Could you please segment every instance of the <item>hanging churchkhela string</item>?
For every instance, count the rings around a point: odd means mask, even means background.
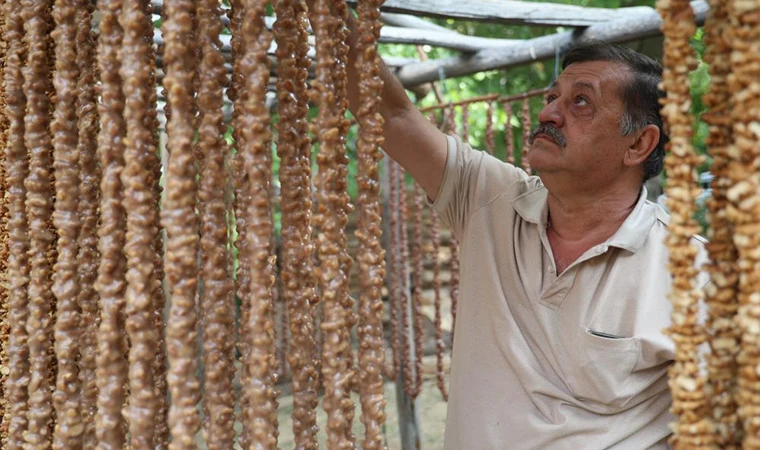
[[[443,338],[442,317],[441,285],[440,280],[440,262],[439,258],[440,248],[439,219],[438,213],[435,209],[431,208],[430,240],[432,241],[432,251],[430,256],[433,262],[433,275],[434,307],[435,311],[434,316],[436,359],[436,371],[437,385],[445,401],[448,401],[448,393],[445,382],[445,374],[443,365],[445,346]]]
[[[78,212],[79,158],[77,150],[78,138],[76,115],[76,86],[78,74],[76,60],[76,8],[73,0],[56,0],[52,14],[55,24],[55,29],[52,34],[55,47],[55,68],[54,77],[55,99],[53,120],[51,124],[53,151],[53,169],[55,173],[55,200],[52,220],[57,232],[57,260],[54,266],[52,289],[57,301],[54,331],[55,354],[58,368],[53,402],[56,416],[56,423],[53,444],[56,448],[80,448],[82,444],[83,423],[79,408],[81,384],[78,375],[78,364],[80,336],[80,311],[76,300],[79,292],[77,253],[80,224]]]
[[[98,351],[96,361],[96,376],[98,392],[96,423],[97,441],[105,448],[123,448],[125,441],[126,422],[121,410],[124,405],[128,366],[124,323],[126,279],[126,256],[124,252],[126,228],[126,213],[123,201],[124,189],[120,176],[125,166],[124,153],[124,138],[126,134],[126,124],[124,118],[124,95],[121,89],[122,79],[119,73],[121,61],[118,55],[122,44],[123,30],[118,21],[118,15],[122,5],[121,0],[98,0],[98,12],[101,18],[98,51],[98,67],[101,81],[99,109],[100,129],[98,135],[98,154],[102,173],[101,186],[99,241],[98,248],[101,256],[96,287],[101,301],[100,324],[98,330]]]
[[[670,384],[673,400],[671,411],[677,418],[671,443],[675,449],[713,444],[712,425],[707,413],[707,403],[705,395],[705,376],[698,370],[699,358],[697,346],[708,338],[698,320],[699,298],[701,294],[696,288],[695,281],[697,270],[694,265],[697,249],[690,244],[690,238],[699,232],[699,227],[693,217],[695,200],[699,191],[694,170],[702,161],[690,144],[693,117],[681,107],[690,100],[688,72],[697,63],[688,42],[695,30],[693,12],[687,0],[658,4],[658,10],[663,17],[664,57],[663,87],[668,97],[662,101],[662,113],[670,139],[665,165],[668,175],[666,190],[667,204],[670,211],[669,235],[666,240],[670,253],[669,267],[673,278],[673,283],[669,298],[673,305],[672,324],[666,331],[676,344],[675,364],[669,369]]]
[[[281,257],[282,300],[286,309],[292,335],[288,358],[292,373],[293,407],[292,419],[295,444],[297,448],[317,448],[316,408],[317,404],[318,357],[315,339],[313,318],[316,301],[316,280],[313,273],[311,227],[311,170],[310,159],[311,141],[308,135],[308,103],[306,82],[310,61],[308,57],[305,4],[299,0],[280,0],[275,3],[276,20],[273,30],[277,43],[278,73],[277,84],[280,120],[278,127],[279,139],[277,149],[281,164],[279,174],[280,180],[281,238],[282,244]],[[288,331],[283,330],[283,339]]]
[[[198,106],[200,127],[198,131],[199,149],[201,153],[199,194],[201,229],[200,245],[203,264],[201,275],[203,286],[201,309],[203,317],[203,352],[205,373],[204,382],[204,430],[208,448],[214,450],[233,448],[234,442],[234,412],[235,394],[233,383],[235,369],[234,360],[234,343],[230,338],[234,333],[233,284],[229,270],[231,257],[227,249],[228,230],[226,216],[227,208],[225,196],[227,180],[226,153],[230,150],[224,141],[223,90],[227,78],[219,35],[222,30],[219,2],[215,0],[203,0],[198,3],[197,12],[201,59],[199,74]]]
[[[409,217],[407,193],[405,180],[406,176],[405,170],[399,164],[397,173],[398,187],[399,217],[399,259],[398,266],[400,270],[399,296],[400,302],[400,308],[401,348],[402,352],[401,365],[404,392],[410,397],[415,398],[416,382],[411,352],[413,343],[409,335],[412,318],[410,317],[411,303],[409,280],[409,261],[410,257],[409,250],[407,221]]]
[[[195,435],[200,428],[200,419],[196,406],[200,399],[200,384],[197,378],[197,311],[195,303],[198,271],[197,253],[198,243],[198,219],[195,213],[197,193],[197,172],[193,146],[195,109],[193,79],[196,72],[196,59],[192,48],[187,44],[192,41],[193,19],[197,4],[187,0],[167,0],[164,5],[166,12],[166,21],[161,25],[165,41],[164,62],[166,73],[164,80],[168,102],[173,107],[167,123],[168,144],[170,149],[167,168],[166,199],[162,213],[162,222],[166,229],[167,239],[167,254],[166,275],[171,294],[171,304],[166,334],[169,365],[168,386],[172,400],[169,410],[169,424],[171,435],[171,446],[176,449],[193,447]]]
[[[359,242],[357,258],[361,294],[359,300],[357,333],[359,340],[358,363],[358,384],[361,407],[361,421],[365,427],[365,437],[360,448],[370,450],[380,450],[385,448],[382,428],[386,420],[383,378],[382,372],[385,358],[383,323],[383,305],[381,295],[385,272],[385,253],[381,245],[381,209],[379,194],[379,163],[382,158],[380,147],[383,142],[383,118],[378,111],[384,83],[379,75],[379,56],[377,52],[377,40],[380,34],[379,11],[382,0],[358,2],[356,70],[359,74],[359,99],[360,107],[357,116],[360,128],[357,149],[358,168],[357,183],[359,192],[357,201],[359,213],[356,235]]]
[[[7,346],[9,358],[9,372],[3,394],[9,407],[8,438],[3,448],[18,450],[23,448],[26,429],[29,394],[27,389],[30,369],[27,323],[30,314],[28,290],[30,271],[30,260],[29,256],[30,242],[29,223],[25,207],[26,190],[25,181],[29,175],[29,157],[24,143],[26,107],[22,71],[26,49],[24,37],[24,21],[21,16],[21,4],[15,0],[7,0],[3,6],[6,12],[3,33],[3,39],[7,45],[4,69],[4,93],[8,123],[7,138],[8,145],[1,150],[5,153],[4,170],[7,178],[8,226],[9,230],[8,243],[9,254],[8,265],[9,314],[10,334]]]
[[[249,341],[248,357],[242,363],[248,366],[250,379],[244,389],[249,406],[245,413],[245,418],[250,424],[250,445],[257,448],[272,449],[277,448],[277,402],[274,388],[276,368],[274,332],[274,323],[272,315],[272,285],[274,278],[274,261],[271,240],[273,222],[269,212],[271,195],[271,159],[269,122],[270,118],[265,102],[265,98],[269,73],[269,61],[266,54],[273,36],[265,29],[264,17],[266,2],[257,0],[246,2],[241,19],[242,29],[250,32],[243,33],[243,47],[245,52],[240,63],[241,82],[244,94],[236,99],[240,111],[239,150],[242,154],[244,168],[249,181],[250,197],[248,204],[248,241],[244,247],[249,254],[250,270],[250,310],[247,318],[248,324],[241,338]]]
[[[513,129],[511,125],[512,115],[512,107],[509,102],[505,102],[502,104],[506,114],[506,118],[504,127],[505,131],[505,146],[506,162],[510,164],[515,164],[514,152],[514,142]]]
[[[426,195],[418,184],[414,182],[413,201],[413,232],[412,259],[412,274],[414,282],[411,300],[414,351],[415,358],[414,365],[414,385],[411,397],[415,398],[420,394],[422,386],[423,337],[423,315],[422,311],[423,291],[424,258],[423,239],[423,209]]]
[[[54,234],[50,228],[51,214],[53,207],[52,170],[52,142],[50,132],[50,100],[48,94],[52,88],[51,82],[50,27],[52,23],[48,3],[26,0],[22,2],[21,16],[25,24],[26,61],[24,67],[24,92],[27,101],[23,142],[30,153],[29,164],[29,174],[24,183],[27,189],[26,208],[29,225],[31,265],[28,306],[30,314],[27,324],[31,378],[27,382],[29,392],[27,420],[27,429],[24,436],[28,449],[40,449],[49,447],[53,422],[51,378],[55,379],[53,368],[55,361],[50,350],[53,340],[52,306],[55,300],[52,291],[52,263],[49,257],[54,248]]]
[[[390,332],[391,360],[390,365],[386,364],[385,376],[392,381],[398,377],[398,371],[401,364],[400,333],[400,310],[402,289],[401,284],[401,270],[399,266],[400,256],[400,242],[399,229],[401,217],[398,196],[398,164],[388,158],[389,196],[389,204],[388,208],[389,218],[389,252],[388,265],[389,269],[387,273],[390,317]]]
[[[449,264],[450,278],[449,287],[450,293],[452,324],[451,334],[452,338],[452,349],[456,322],[457,305],[459,290],[459,256],[458,241],[454,235],[450,232],[450,260]],[[445,128],[447,133],[456,133],[455,112],[454,107],[450,107],[445,121]],[[463,119],[462,138],[463,142],[467,143],[469,138],[469,128]]]
[[[8,377],[4,375],[10,372],[8,350],[10,334],[9,311],[8,268],[9,256],[8,252],[9,234],[8,224],[9,218],[9,208],[7,195],[8,189],[7,176],[4,151],[7,145],[7,130],[9,126],[4,93],[0,86],[0,371],[4,374],[0,379],[0,446],[4,446],[8,438],[8,430],[10,419],[10,406],[7,400]],[[5,62],[7,47],[3,34],[5,27],[6,18],[3,14],[0,18],[0,68],[0,83],[3,83],[4,78],[3,74]],[[0,1],[0,9],[5,7]]]
[[[730,93],[728,89],[727,78],[731,70],[730,60],[724,56],[731,50],[727,32],[729,24],[727,3],[720,1],[711,1],[704,27],[705,35],[704,39],[705,45],[704,59],[709,64],[711,80],[709,92],[702,98],[709,111],[701,116],[711,127],[706,143],[713,160],[710,171],[715,177],[712,183],[712,194],[707,203],[710,224],[707,248],[711,260],[706,266],[712,282],[705,287],[706,301],[709,306],[709,314],[706,326],[712,351],[707,357],[710,407],[715,428],[716,444],[722,448],[739,447],[741,443],[741,425],[739,421],[735,395],[736,389],[736,357],[739,347],[740,331],[734,320],[738,306],[736,302],[738,275],[735,269],[736,248],[733,242],[733,231],[727,216],[727,188],[731,181],[729,177],[731,130]]]
[[[730,122],[733,126],[733,142],[726,151],[730,159],[725,173],[730,179],[726,194],[728,199],[727,218],[733,225],[733,241],[738,251],[736,269],[739,280],[738,300],[739,306],[736,319],[742,334],[738,358],[738,386],[737,399],[740,419],[744,426],[743,448],[750,449],[760,448],[760,374],[756,371],[760,360],[760,313],[757,309],[757,298],[760,287],[757,268],[760,263],[760,242],[758,232],[760,228],[760,182],[757,175],[757,169],[760,165],[760,149],[757,144],[757,138],[760,133],[760,95],[756,88],[760,70],[757,66],[756,48],[760,38],[757,13],[758,1],[743,2],[733,1],[727,5],[732,28],[725,36],[733,48],[730,60],[732,76],[728,78],[728,87],[732,94]]]
[[[81,221],[80,226],[78,264],[80,290],[77,300],[81,314],[80,325],[82,330],[79,369],[82,382],[80,405],[84,426],[82,441],[84,448],[93,448],[97,445],[95,416],[97,411],[96,359],[97,355],[97,337],[99,317],[99,297],[95,287],[99,260],[97,231],[100,216],[98,207],[101,171],[97,158],[97,145],[98,121],[95,86],[96,62],[94,33],[90,30],[95,3],[88,0],[76,0],[76,56],[78,73],[76,109],[77,117],[79,166],[80,176],[78,213]]]
[[[317,249],[320,265],[317,271],[321,287],[323,319],[320,325],[324,338],[322,353],[322,372],[325,389],[323,407],[327,414],[327,424],[328,448],[351,448],[355,445],[351,427],[353,416],[353,402],[349,396],[354,383],[352,367],[352,350],[349,344],[349,332],[352,322],[352,302],[348,294],[348,271],[350,259],[345,251],[346,239],[344,232],[349,205],[346,190],[347,157],[345,151],[345,134],[347,130],[347,122],[344,116],[347,106],[345,83],[346,45],[340,38],[344,33],[346,12],[345,5],[339,0],[317,0],[311,20],[316,38],[317,66],[315,85],[318,93],[319,114],[317,120],[319,151],[317,158],[319,169],[315,182],[317,188],[318,210],[314,220],[319,230],[319,242]]]
[[[493,116],[494,112],[494,106],[493,102],[489,102],[486,113],[485,147],[487,152],[493,156],[495,147],[494,126]]]
[[[529,148],[530,150],[529,138],[531,130],[531,126],[530,97],[525,97],[523,101],[522,110],[522,131],[523,137],[522,141],[521,156],[520,160],[521,162],[520,166],[524,169],[527,174],[531,175],[531,170],[528,158]]]
[[[157,257],[154,252],[158,229],[154,191],[153,159],[156,152],[155,139],[150,130],[151,123],[146,118],[146,111],[156,106],[150,103],[152,87],[148,85],[151,67],[155,63],[150,57],[150,47],[145,36],[147,29],[143,21],[151,19],[145,15],[145,7],[139,2],[130,2],[123,5],[120,22],[124,32],[120,71],[125,101],[124,115],[126,123],[125,167],[121,177],[124,184],[124,204],[127,216],[127,232],[124,250],[127,256],[126,327],[131,345],[129,351],[129,394],[127,414],[131,447],[136,448],[146,448],[153,445],[158,404],[154,389],[155,374],[153,364],[158,350],[159,334],[156,330],[154,312]]]

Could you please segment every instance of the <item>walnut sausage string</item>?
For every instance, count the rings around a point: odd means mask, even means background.
[[[450,278],[449,287],[451,303],[452,327],[451,333],[452,339],[452,348],[455,328],[459,285],[459,270],[458,243],[455,237],[450,232],[449,248],[450,246],[450,257],[449,264]],[[448,110],[447,120],[445,122],[445,128],[447,133],[456,133],[455,112],[454,107],[450,106]],[[467,128],[463,128],[463,135]],[[468,141],[462,139],[465,143]]]
[[[426,195],[420,186],[414,183],[413,202],[414,207],[413,222],[412,266],[414,283],[412,293],[412,322],[414,333],[413,341],[415,354],[414,369],[414,385],[412,398],[416,398],[421,391],[422,385],[423,331],[423,315],[422,311],[423,293],[424,257],[423,240],[423,211]]]
[[[95,4],[92,0],[78,0],[76,6],[76,20],[77,26],[76,47],[79,76],[77,83],[77,110],[78,144],[80,179],[79,194],[79,212],[81,223],[78,254],[80,291],[77,299],[81,313],[80,378],[82,384],[80,405],[83,422],[85,426],[82,439],[84,448],[93,448],[97,445],[95,419],[97,407],[96,363],[97,349],[97,333],[99,321],[99,297],[95,287],[97,277],[99,258],[97,233],[99,220],[99,212],[98,207],[101,172],[97,159],[97,147],[98,119],[95,86],[96,59],[94,34],[91,29],[92,16]]]
[[[169,408],[169,424],[171,435],[170,449],[183,449],[196,448],[195,435],[200,427],[200,419],[196,407],[200,397],[200,384],[196,375],[197,367],[197,312],[195,303],[197,286],[198,219],[195,213],[197,188],[196,181],[197,174],[193,147],[195,112],[193,93],[193,80],[196,60],[193,49],[188,43],[192,39],[193,21],[196,5],[192,0],[166,0],[167,20],[162,25],[165,42],[164,62],[166,69],[164,80],[172,110],[167,129],[171,150],[168,163],[165,206],[162,212],[162,221],[167,233],[167,258],[166,271],[172,299],[166,334],[169,366],[168,385],[172,401]]]
[[[515,164],[514,153],[514,142],[513,129],[511,124],[512,114],[512,105],[508,102],[504,102],[503,105],[506,115],[505,126],[504,124],[505,132],[505,145],[506,161],[510,164]]]
[[[4,447],[8,439],[8,430],[10,419],[10,408],[7,398],[8,375],[10,371],[8,357],[8,347],[10,339],[8,273],[8,247],[9,235],[8,224],[9,216],[7,192],[8,188],[5,159],[5,149],[7,145],[7,136],[8,122],[4,91],[4,83],[0,82],[0,447]],[[0,80],[4,79],[2,73],[4,73],[6,53],[8,46],[2,35],[6,19],[4,6],[0,4],[3,9],[0,15],[0,63]]]
[[[30,245],[29,224],[25,207],[26,191],[25,180],[29,174],[29,156],[24,143],[26,97],[23,88],[22,68],[26,58],[26,46],[24,38],[24,22],[21,16],[21,3],[15,0],[7,0],[3,5],[5,21],[3,31],[3,39],[7,45],[3,77],[6,114],[8,119],[7,144],[2,150],[5,154],[4,165],[7,186],[8,222],[9,233],[8,240],[9,257],[8,262],[9,317],[10,333],[8,345],[9,367],[4,395],[9,407],[10,418],[7,441],[3,442],[3,448],[21,450],[24,444],[24,434],[27,428],[28,394],[27,388],[30,378],[28,335],[26,327],[30,312],[28,307],[30,267],[29,249]]]
[[[56,0],[53,9],[55,28],[52,34],[55,46],[55,70],[54,75],[55,107],[51,130],[53,137],[53,169],[55,173],[55,191],[56,198],[52,220],[58,234],[57,247],[58,258],[54,266],[52,289],[57,301],[54,331],[55,339],[55,352],[58,364],[56,384],[53,400],[56,415],[53,448],[64,449],[82,448],[82,436],[84,425],[80,412],[81,385],[78,370],[79,345],[81,333],[80,310],[77,300],[79,290],[77,257],[80,222],[78,211],[79,193],[79,166],[78,135],[76,115],[77,83],[78,74],[76,47],[76,4],[74,0]]]
[[[389,247],[388,258],[388,270],[386,274],[388,281],[388,307],[390,315],[390,336],[391,360],[390,365],[386,364],[385,375],[388,379],[393,380],[397,379],[400,362],[399,335],[399,322],[400,318],[399,307],[399,285],[400,279],[398,265],[398,244],[399,240],[398,231],[399,216],[397,176],[398,168],[394,161],[388,158],[386,166],[388,170],[389,201],[388,208],[389,232],[388,243]]]
[[[430,256],[433,262],[433,282],[435,315],[434,316],[436,355],[436,375],[438,387],[445,401],[448,401],[448,393],[445,382],[445,376],[443,363],[445,347],[443,339],[440,272],[440,261],[439,256],[440,250],[439,217],[437,211],[431,208],[430,240],[432,241],[432,253]]]
[[[278,18],[272,30],[277,41],[278,73],[277,85],[280,115],[278,153],[281,162],[279,175],[281,190],[280,194],[282,250],[281,270],[282,298],[290,320],[291,344],[287,359],[292,370],[293,400],[293,430],[296,448],[307,449],[317,449],[316,424],[318,355],[315,340],[313,314],[314,306],[317,300],[315,279],[312,266],[311,211],[311,176],[310,157],[311,141],[308,135],[308,103],[306,82],[309,64],[306,25],[306,4],[300,0],[279,0],[274,7]]]
[[[223,27],[219,17],[221,11],[218,0],[205,0],[198,3],[199,40],[201,47],[200,88],[198,95],[198,106],[200,118],[199,147],[202,154],[199,198],[201,215],[201,246],[203,265],[201,276],[204,290],[201,305],[204,317],[203,330],[203,349],[205,373],[204,407],[207,413],[205,434],[208,448],[214,450],[232,449],[234,442],[234,408],[235,398],[233,386],[234,370],[234,319],[233,286],[229,271],[231,257],[227,249],[227,229],[225,194],[226,179],[225,154],[228,149],[224,140],[223,94],[222,90],[226,80],[226,74],[219,35]]]
[[[710,306],[707,327],[712,351],[707,357],[708,381],[710,385],[710,405],[716,430],[717,444],[722,448],[732,447],[739,448],[741,441],[741,425],[739,421],[735,396],[737,371],[735,361],[739,346],[740,331],[734,320],[738,306],[736,302],[738,275],[735,268],[736,248],[733,242],[733,229],[728,220],[726,190],[730,182],[728,168],[730,157],[728,152],[731,136],[730,94],[727,84],[727,78],[730,72],[730,60],[724,56],[730,51],[730,43],[726,40],[727,29],[730,25],[726,2],[712,0],[704,26],[705,36],[704,60],[709,64],[711,77],[710,90],[702,97],[709,110],[702,117],[711,127],[706,143],[713,160],[710,170],[715,177],[712,183],[712,194],[707,203],[710,224],[707,248],[711,260],[705,267],[713,282],[705,287],[706,302]]]
[[[531,174],[531,170],[528,158],[528,154],[530,150],[529,138],[531,130],[531,120],[530,97],[523,98],[522,111],[522,144],[520,162],[521,167],[525,170],[526,173]]]
[[[732,141],[727,150],[729,161],[725,172],[730,179],[726,192],[728,201],[727,218],[733,225],[733,240],[738,252],[735,268],[739,280],[738,299],[739,307],[735,320],[742,332],[738,357],[738,390],[736,396],[740,419],[744,427],[743,449],[760,449],[760,375],[757,371],[757,366],[760,362],[760,332],[757,326],[760,320],[760,314],[757,310],[757,294],[760,290],[757,268],[760,263],[760,240],[758,233],[760,226],[760,209],[758,205],[760,186],[757,169],[760,163],[760,150],[757,145],[760,99],[757,89],[757,82],[760,72],[757,66],[756,51],[760,36],[757,0],[747,2],[733,1],[727,4],[731,27],[725,37],[732,47],[729,60],[731,73],[727,79],[727,86],[731,94],[731,113],[728,124],[732,125]]]
[[[494,126],[493,116],[494,112],[494,106],[493,102],[489,102],[486,113],[486,120],[485,143],[486,151],[493,156],[495,147]]]
[[[398,265],[400,281],[399,285],[400,313],[401,340],[402,358],[401,366],[404,384],[404,392],[414,399],[416,384],[414,369],[414,362],[411,355],[413,343],[409,336],[412,319],[410,315],[412,306],[409,304],[412,300],[410,293],[409,278],[409,264],[410,254],[409,249],[407,221],[409,216],[406,183],[406,172],[399,164],[397,174],[399,205],[399,257]]]
[[[663,19],[664,49],[664,68],[662,85],[668,96],[661,101],[663,116],[670,139],[665,164],[668,175],[666,190],[668,208],[672,211],[668,237],[665,242],[669,249],[669,267],[673,281],[669,299],[673,305],[672,323],[667,332],[676,345],[675,363],[669,370],[671,392],[673,397],[671,411],[677,418],[673,425],[674,433],[670,440],[671,445],[677,449],[698,445],[714,445],[714,439],[704,386],[706,377],[698,370],[699,358],[697,346],[707,339],[697,317],[701,293],[697,290],[694,281],[697,271],[694,265],[697,249],[689,243],[692,236],[699,232],[699,226],[693,218],[695,200],[699,190],[696,180],[695,168],[701,163],[702,158],[696,154],[690,143],[693,118],[682,106],[690,101],[688,72],[696,63],[689,41],[695,30],[693,10],[687,0],[672,0],[668,3],[660,1],[656,6]]]
[[[53,207],[52,170],[52,138],[49,130],[51,106],[49,95],[51,88],[51,60],[49,39],[52,22],[49,3],[45,1],[26,0],[21,2],[22,8],[21,14],[26,32],[27,58],[24,70],[24,90],[27,101],[24,142],[30,152],[29,175],[24,182],[27,190],[26,206],[30,229],[31,281],[29,285],[29,304],[30,316],[27,324],[31,378],[28,385],[29,395],[28,425],[25,448],[34,449],[50,448],[51,443],[52,407],[52,389],[51,378],[54,359],[49,349],[53,341],[53,326],[51,314],[54,301],[52,290],[52,270],[51,257],[54,250],[54,234],[50,228],[51,214]]]
[[[347,221],[348,197],[346,193],[346,166],[348,161],[345,151],[345,113],[347,102],[341,78],[345,78],[344,44],[339,40],[345,21],[345,5],[341,5],[341,0],[317,0],[313,11],[312,24],[316,38],[317,56],[317,70],[315,84],[318,94],[319,114],[317,120],[320,149],[317,158],[319,169],[315,182],[318,189],[318,211],[314,218],[319,230],[317,252],[320,262],[318,273],[322,295],[323,319],[320,327],[324,336],[324,344],[322,350],[322,373],[326,392],[322,406],[327,413],[327,447],[334,449],[354,449],[354,439],[350,429],[353,416],[353,403],[350,393],[354,385],[349,337],[349,332],[352,321],[348,285],[346,242],[344,231]]]
[[[242,337],[249,341],[248,358],[242,362],[249,367],[250,381],[243,389],[250,405],[245,413],[250,426],[250,444],[252,448],[273,449],[277,447],[277,402],[274,387],[277,362],[275,354],[274,323],[272,316],[272,284],[274,280],[274,258],[271,246],[272,222],[270,212],[271,159],[269,122],[270,118],[265,103],[265,97],[269,73],[269,65],[266,53],[271,40],[271,34],[266,30],[263,18],[267,2],[260,0],[247,1],[243,14],[241,30],[244,41],[245,52],[240,63],[241,80],[245,94],[243,104],[239,98],[242,145],[240,149],[244,160],[244,168],[250,181],[248,211],[249,226],[246,247],[250,260],[250,297],[242,300],[250,302],[247,329],[248,334]]]
[[[120,176],[124,169],[124,138],[126,134],[126,125],[123,114],[125,101],[121,86],[119,50],[122,44],[123,30],[118,21],[118,14],[122,6],[122,0],[98,0],[97,9],[100,16],[100,33],[97,56],[101,82],[98,109],[100,121],[100,130],[98,134],[98,157],[103,175],[101,181],[99,241],[98,247],[101,255],[96,286],[100,299],[101,316],[97,336],[96,379],[98,390],[97,410],[95,418],[99,450],[120,450],[125,446],[126,423],[121,409],[124,405],[128,366],[126,357],[127,343],[124,336],[125,326],[126,257],[124,250],[126,239],[126,211],[123,203],[124,187]]]
[[[153,245],[154,273],[152,290],[154,322],[158,335],[157,350],[153,363],[154,378],[153,376],[154,394],[157,402],[153,441],[155,448],[166,449],[169,443],[170,434],[168,422],[167,362],[166,345],[164,340],[165,330],[164,312],[166,300],[163,284],[165,278],[164,263],[164,239],[160,230],[160,207],[162,195],[162,188],[160,182],[162,174],[162,163],[158,152],[159,144],[159,124],[157,104],[158,93],[155,87],[157,82],[156,63],[157,56],[153,46],[153,37],[155,29],[151,19],[152,9],[152,2],[148,0],[140,0],[146,17],[142,22],[144,29],[143,36],[148,47],[148,53],[147,58],[148,86],[152,86],[145,117],[146,126],[154,140],[154,150],[148,156],[148,163],[152,169],[151,173],[152,177],[149,182],[152,188],[153,196],[153,217],[152,222],[155,228],[152,232],[154,239]],[[169,153],[168,141],[165,150]],[[169,114],[166,118],[168,123]]]
[[[155,142],[147,112],[151,106],[150,50],[145,38],[147,28],[144,22],[151,19],[145,13],[145,6],[140,1],[124,3],[119,21],[124,31],[120,71],[125,99],[124,115],[126,124],[125,167],[121,175],[124,186],[124,205],[126,210],[127,226],[126,242],[124,248],[127,258],[126,327],[131,345],[129,352],[129,402],[127,414],[131,447],[135,449],[153,447],[158,406],[154,385],[154,363],[159,347],[159,332],[156,328],[154,295],[156,286],[157,259],[155,253],[156,234],[158,230],[155,209]]]
[[[358,335],[359,340],[358,381],[362,412],[361,420],[365,427],[365,437],[361,447],[365,449],[379,450],[385,448],[381,429],[386,419],[382,372],[385,357],[383,327],[383,307],[381,292],[385,271],[384,263],[385,253],[381,244],[381,214],[379,196],[379,163],[382,158],[380,147],[383,142],[382,128],[384,121],[378,110],[380,95],[383,89],[383,82],[379,75],[379,57],[377,51],[377,41],[380,33],[379,10],[382,0],[358,2],[357,10],[358,14],[357,29],[358,34],[356,68],[359,75],[359,95],[361,107],[357,113],[360,129],[357,147],[358,171],[357,175],[359,216],[356,234],[359,241],[357,256],[360,289]]]

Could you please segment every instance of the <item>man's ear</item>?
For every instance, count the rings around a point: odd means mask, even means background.
[[[635,140],[625,151],[623,163],[627,166],[636,166],[644,162],[657,145],[660,138],[660,129],[655,125],[649,124],[634,134]]]

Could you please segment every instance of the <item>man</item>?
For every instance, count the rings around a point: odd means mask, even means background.
[[[665,141],[658,103],[661,65],[624,47],[595,42],[575,47],[565,55],[562,73],[550,88],[538,127],[531,135],[530,165],[540,174],[536,178],[440,132],[412,105],[398,81],[384,68],[385,85],[381,113],[385,119],[385,150],[417,180],[457,237],[461,247],[461,288],[450,382],[450,397],[444,449],[667,449],[670,398],[666,371],[673,358],[673,343],[661,333],[670,323],[668,253],[664,244],[668,217],[659,207],[647,201],[643,182],[661,172]],[[354,108],[358,99],[355,83],[348,92]]]

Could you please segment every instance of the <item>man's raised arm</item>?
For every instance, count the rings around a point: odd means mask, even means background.
[[[423,188],[431,199],[435,199],[442,181],[447,157],[447,144],[445,135],[426,119],[410,100],[401,84],[381,60],[380,65],[380,75],[384,83],[379,111],[384,119],[384,135],[385,141],[383,148],[387,154],[405,168]],[[349,30],[348,43],[350,47],[347,66],[349,109],[354,113],[358,110],[359,102],[358,74],[355,67],[356,18],[349,12],[348,24]],[[309,1],[309,6],[313,7],[313,1]]]

